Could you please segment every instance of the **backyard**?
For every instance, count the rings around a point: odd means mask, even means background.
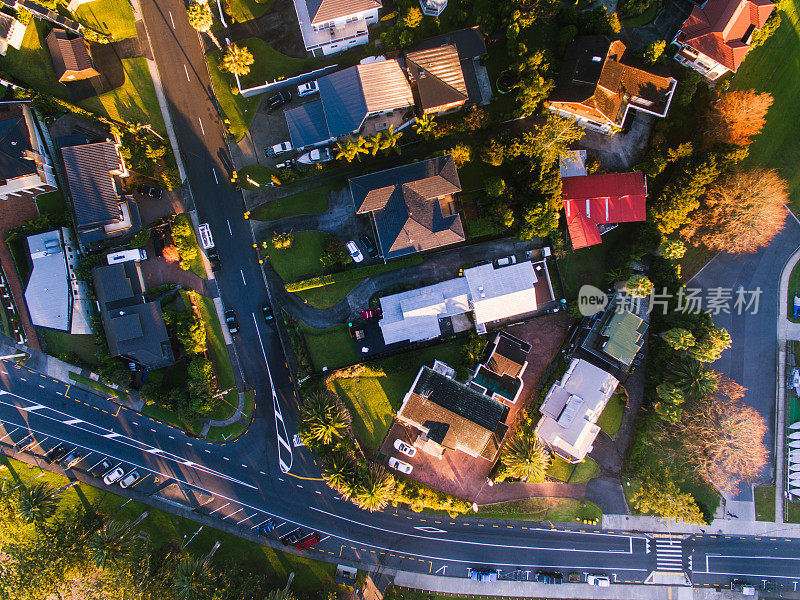
[[[90,365],[94,365],[98,364],[97,353],[98,349],[96,345],[94,335],[75,335],[60,331],[44,328],[38,328],[37,333],[39,337],[43,342],[48,354],[57,357],[63,357],[67,358],[73,355],[79,359],[83,364]]]
[[[73,16],[76,21],[98,32],[111,35],[114,40],[121,40],[136,36],[135,19],[130,7],[128,0],[95,0],[90,2],[83,4],[76,9]]]
[[[561,279],[565,287],[564,294],[568,301],[576,298],[580,287],[586,284],[590,284],[600,288],[604,287],[604,278],[606,271],[606,256],[607,252],[621,236],[626,229],[622,227],[617,227],[603,236],[602,243],[570,252],[558,261],[558,267]]]
[[[593,459],[586,457],[582,462],[575,464],[571,464],[558,457],[554,457],[547,472],[547,476],[555,480],[567,483],[585,483],[596,476],[598,471],[598,465]]]
[[[333,370],[356,363],[360,360],[353,343],[346,325],[338,325],[325,329],[314,329],[301,323],[300,330],[304,337],[313,364],[316,371],[321,371],[325,366],[329,370]]]
[[[620,427],[624,411],[627,404],[627,394],[625,390],[622,386],[618,386],[602,413],[597,421],[597,425],[607,434],[612,437],[616,434]]]

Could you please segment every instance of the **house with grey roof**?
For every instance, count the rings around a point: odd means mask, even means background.
[[[328,143],[344,135],[358,134],[367,119],[399,110],[404,110],[414,106],[414,97],[405,73],[396,59],[375,61],[357,65],[320,77],[317,81],[321,99],[284,111],[293,148],[300,148]]]
[[[54,230],[26,237],[32,269],[25,290],[25,299],[32,324],[38,327],[42,327],[68,332],[70,328],[70,319],[72,304],[70,279],[60,230]]]
[[[84,37],[74,35],[63,29],[54,28],[45,39],[50,54],[53,67],[59,82],[65,83],[92,78],[101,75],[94,67],[91,57],[88,51],[88,43]]]
[[[349,183],[356,214],[370,214],[377,237],[379,249],[384,260],[435,249],[465,241],[465,234],[460,215],[455,211],[453,195],[461,191],[461,186],[452,156],[446,155],[354,178]]]
[[[76,228],[80,241],[85,245],[124,235],[137,233],[141,228],[141,222],[137,207],[132,198],[121,195],[119,178],[127,177],[129,173],[120,152],[119,145],[112,140],[102,142],[63,147],[61,151],[65,172],[73,207]]]
[[[26,28],[21,22],[9,15],[4,13],[0,13],[0,55],[5,55],[9,47],[13,47],[18,51],[21,47]]]
[[[0,199],[4,200],[16,198],[26,194],[34,195],[55,189],[57,185],[51,159],[48,154],[39,128],[39,124],[29,104],[20,102],[14,103],[0,104]]]
[[[111,355],[122,356],[148,368],[157,369],[174,364],[175,360],[160,304],[158,301],[147,302],[143,296],[144,286],[142,273],[138,262],[130,261],[97,267],[92,271],[102,321]]]
[[[305,48],[316,56],[334,54],[356,46],[365,44],[369,41],[368,26],[378,22],[378,13],[382,5],[381,0],[293,0]]]

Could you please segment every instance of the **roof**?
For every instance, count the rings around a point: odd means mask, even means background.
[[[86,72],[87,75],[91,76],[97,73],[93,66],[91,58],[88,52],[85,39],[81,37],[72,37],[66,30],[54,28],[46,38],[46,42],[50,53],[55,73],[60,81],[65,72]]]
[[[610,320],[600,334],[609,338],[603,345],[604,352],[629,367],[644,342],[644,335],[648,325],[638,316],[623,308],[619,308],[613,314]]]
[[[27,242],[32,264],[31,274],[25,289],[25,298],[32,324],[37,326],[66,331],[70,330],[70,284],[61,236],[59,230],[55,230],[29,236]]]
[[[138,263],[131,261],[96,267],[93,271],[93,279],[98,300],[102,307],[113,308],[136,302],[143,292]]]
[[[16,20],[9,15],[4,13],[0,13],[0,38],[4,40],[8,38],[12,28]]]
[[[572,244],[575,249],[601,243],[599,224],[642,221],[646,220],[646,201],[647,189],[644,174],[640,172],[599,174],[569,177],[562,178],[562,192],[565,214]]]
[[[423,111],[456,104],[464,104],[468,99],[468,93],[457,50],[455,45],[449,44],[428,49],[406,52],[406,67],[408,71],[410,80],[415,87],[419,98],[419,106]]]
[[[411,107],[414,103],[413,94],[410,85],[397,60],[391,59],[356,65],[317,79],[330,137],[337,137],[359,130],[364,120],[369,114]]]
[[[708,0],[702,7],[696,5],[682,26],[679,41],[688,45],[735,72],[741,64],[750,47],[750,39],[754,30],[761,29],[776,6],[769,0]]]
[[[560,454],[575,462],[583,460],[590,449],[600,429],[596,423],[618,383],[617,379],[602,369],[584,360],[574,358],[562,378],[551,387],[539,409],[543,416],[536,425],[535,433],[539,439]]]
[[[491,263],[478,266],[464,270],[464,276],[468,284],[476,325],[505,319],[536,311],[537,304],[534,286],[537,280],[532,263],[527,261],[498,268]]]
[[[621,127],[629,105],[662,116],[666,114],[676,83],[674,79],[656,75],[642,69],[620,62],[626,46],[620,41],[612,41],[604,36],[580,36],[569,46],[564,57],[556,87],[550,97],[550,103],[573,105],[572,111],[580,109],[595,119],[605,119]]]
[[[311,22],[313,25],[322,24],[370,10],[381,8],[382,4],[380,0],[305,0]]]
[[[36,162],[25,157],[25,153],[32,150],[30,135],[25,117],[18,105],[3,105],[0,114],[0,151],[0,179],[8,180],[27,175],[37,174]]]
[[[459,60],[472,60],[486,54],[487,52],[483,34],[479,26],[457,30],[423,40],[412,47],[412,51],[425,50],[451,44],[455,46],[458,52]]]
[[[114,142],[107,141],[98,143],[66,147],[61,149],[63,161],[78,228],[111,223],[119,219],[119,210],[118,205],[120,198],[116,190],[111,172],[120,170],[120,160]]]
[[[586,163],[586,150],[569,150],[561,154],[559,158],[559,163],[560,177],[563,178],[569,177],[582,176],[587,174],[585,165]]]
[[[527,361],[527,356],[531,349],[530,344],[511,335],[502,331],[496,335],[491,352],[485,363],[486,367],[499,375],[507,375],[515,378],[520,376]]]
[[[459,214],[444,215],[438,199],[462,190],[454,162],[450,154],[354,178],[349,181],[356,213],[372,212],[383,256],[388,259],[420,251],[425,251],[466,240],[463,225]]]
[[[419,373],[398,414],[398,418],[428,431],[428,438],[449,449],[460,449],[472,455],[494,459],[507,429],[505,422],[509,409],[501,403],[465,385],[443,375],[426,366],[422,366]]]
[[[285,111],[285,115],[293,148],[300,148],[313,145],[331,138],[328,128],[322,101],[318,100]]]

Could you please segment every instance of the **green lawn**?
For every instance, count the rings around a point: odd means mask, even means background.
[[[615,391],[597,422],[597,425],[610,436],[614,436],[619,429],[624,411],[627,401],[627,394],[622,386],[618,386],[617,390]]]
[[[766,521],[775,522],[775,486],[772,487],[755,487],[754,492],[756,515],[756,521]]]
[[[800,523],[800,501],[788,501],[785,505],[784,518],[784,522],[793,523]]]
[[[238,182],[243,189],[250,190],[260,189],[268,183],[272,181],[273,172],[265,166],[258,164],[245,166],[238,171]]]
[[[260,205],[251,212],[251,219],[266,221],[271,221],[290,216],[302,214],[322,214],[327,210],[329,193],[342,187],[342,183],[336,183],[308,190],[294,194]]]
[[[793,315],[794,303],[794,295],[800,296],[800,262],[798,262],[792,270],[788,283],[787,316],[789,320],[796,323],[800,321],[800,319],[795,319]]]
[[[250,123],[256,114],[261,95],[245,98],[239,94],[234,95],[231,90],[236,85],[233,77],[220,71],[218,66],[220,54],[216,51],[206,55],[209,71],[216,96],[225,117],[229,122],[228,127],[231,135],[236,142],[240,141],[248,131]]]
[[[571,475],[575,467],[575,465],[568,463],[562,458],[555,456],[552,460],[547,472],[547,476],[562,482],[566,482]]]
[[[604,288],[604,277],[606,273],[606,253],[629,230],[621,225],[602,236],[602,243],[571,252],[558,261],[558,268],[565,287],[564,293],[568,300],[575,299],[581,286],[585,284],[590,284],[600,288]]]
[[[302,290],[295,294],[312,306],[319,309],[327,309],[333,307],[347,296],[347,294],[360,282],[355,280],[335,283],[328,285]]]
[[[326,241],[334,236],[326,233],[315,231],[296,232],[292,246],[285,250],[276,250],[270,239],[267,251],[271,265],[284,281],[296,281],[318,273],[323,269],[320,260]]]
[[[201,432],[196,423],[185,419],[175,413],[164,407],[156,405],[145,405],[141,411],[142,414],[155,420],[169,424],[181,430],[190,432],[196,436]]]
[[[569,480],[569,483],[585,483],[597,476],[599,468],[597,463],[591,458],[587,456],[583,462],[577,464]]]
[[[73,15],[75,20],[88,27],[101,33],[112,35],[115,41],[137,36],[135,20],[129,0],[95,0],[78,7]]]
[[[330,371],[359,362],[360,358],[355,348],[346,325],[338,325],[325,329],[314,329],[301,323],[299,328],[305,339],[315,370],[320,371],[326,366]]]
[[[555,522],[599,521],[602,516],[602,512],[598,506],[587,500],[579,500],[564,498],[530,498],[497,504],[481,506],[476,514],[471,512],[471,516],[532,521]]]
[[[264,14],[271,6],[273,0],[230,0],[228,12],[236,22],[244,22],[258,17]]]
[[[37,329],[38,335],[44,340],[48,354],[58,357],[72,354],[77,356],[84,363],[90,365],[98,364],[97,354],[97,348],[94,335],[74,335],[59,331],[44,328]]]
[[[767,115],[767,121],[763,130],[750,147],[749,158],[744,161],[743,166],[761,165],[778,169],[788,184],[791,199],[796,211],[800,206],[800,162],[796,159],[800,148],[800,122],[798,118],[797,99],[800,95],[800,77],[788,75],[797,68],[800,57],[800,0],[784,0],[779,6],[781,21],[779,29],[761,46],[751,51],[731,82],[731,87],[735,89],[752,89],[771,92],[774,102]]]
[[[623,491],[631,514],[638,515],[644,514],[642,512],[637,510],[633,505],[633,496],[641,487],[641,481],[637,479],[629,479],[624,481],[623,482]]]
[[[76,373],[70,372],[68,377],[72,380],[92,388],[99,392],[105,397],[113,397],[124,400],[128,400],[128,395],[124,392],[120,390],[117,390],[99,381],[94,381],[94,380]]]
[[[185,549],[196,556],[205,556],[218,540],[221,544],[213,557],[212,562],[218,570],[225,568],[226,563],[233,561],[241,568],[247,567],[253,572],[263,573],[269,579],[269,587],[284,587],[291,571],[295,574],[291,589],[306,595],[319,595],[322,590],[332,589],[335,568],[333,564],[287,554],[216,529],[205,526]],[[134,501],[128,501],[124,498],[81,483],[63,493],[61,507],[66,508],[80,503],[87,507],[94,505],[103,513],[120,522],[133,521],[145,511],[149,514],[141,523],[140,529],[148,533],[151,541],[156,548],[168,546],[175,548],[180,547],[184,540],[192,537],[199,527],[197,522],[182,518]],[[0,455],[0,474],[17,484],[43,473],[36,481],[46,483],[57,489],[69,482],[66,478]]]
[[[206,279],[207,275],[203,259],[202,252],[196,238],[196,234],[194,233],[193,224],[190,215],[186,213],[175,215],[174,220],[177,222],[182,221],[187,222],[192,229],[192,234],[191,239],[198,250],[195,256],[190,262],[190,270],[202,279]]]
[[[211,427],[206,435],[206,439],[216,441],[228,441],[244,432],[249,424],[249,420],[252,414],[255,398],[252,390],[245,393],[245,405],[243,411],[243,419],[229,425],[221,427]]]
[[[622,19],[620,19],[622,27],[630,28],[641,27],[650,23],[654,18],[660,6],[660,2],[651,2],[650,5],[641,14]]]
[[[56,190],[40,194],[35,199],[37,209],[40,215],[45,214],[61,214],[68,210],[65,199],[61,190]]]
[[[681,278],[684,282],[688,281],[702,269],[717,253],[708,249],[704,246],[694,246],[687,243],[687,251],[683,258],[677,261],[681,268]]]

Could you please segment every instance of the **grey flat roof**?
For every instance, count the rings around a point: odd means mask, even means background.
[[[50,231],[44,233],[28,236],[27,241],[32,264],[32,271],[24,293],[32,325],[65,331],[69,331],[70,291],[66,262],[59,231]]]
[[[79,228],[87,226],[106,224],[120,220],[118,205],[120,198],[117,192],[111,172],[120,169],[119,160],[114,142],[105,142],[66,147],[61,149],[68,184],[73,203],[76,220]]]
[[[292,145],[295,149],[313,145],[328,140],[332,137],[328,129],[324,108],[321,99],[285,111],[285,115]]]

